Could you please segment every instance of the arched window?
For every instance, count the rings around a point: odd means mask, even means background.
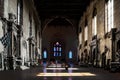
[[[47,56],[47,51],[45,49],[43,52],[43,58],[45,58],[46,60]]]
[[[88,39],[88,24],[87,19],[85,19],[85,23],[84,32],[84,40],[87,41]]]
[[[82,28],[80,26],[79,33],[79,45],[83,44],[82,43]]]
[[[94,8],[93,12],[92,25],[92,36],[98,35],[97,34],[97,10],[98,9]]]
[[[58,43],[60,42],[56,42],[54,45],[53,49],[54,51],[54,56],[62,56],[62,49],[61,44]]]
[[[71,59],[72,59],[73,56],[72,51],[69,51],[69,56],[68,54],[70,60]]]
[[[112,31],[111,30],[112,27],[113,29],[114,19],[114,9],[113,2],[115,1],[111,0],[106,0],[105,9],[105,33]]]
[[[20,25],[22,25],[23,21],[23,0],[17,0],[17,23]]]

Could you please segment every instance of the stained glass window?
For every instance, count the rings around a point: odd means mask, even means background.
[[[60,46],[59,49],[60,53],[62,50]]]
[[[54,44],[54,56],[61,56],[62,54],[62,48],[60,44],[58,43],[60,42],[56,42],[56,44]]]
[[[44,51],[43,54],[43,58],[47,58],[47,51]]]
[[[56,47],[54,47],[54,53],[56,51]]]
[[[72,51],[69,51],[69,59],[72,59]]]

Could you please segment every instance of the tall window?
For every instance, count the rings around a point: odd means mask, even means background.
[[[111,31],[111,28],[113,28],[114,19],[113,12],[114,14],[113,9],[113,0],[108,0],[105,5],[105,31],[106,33]]]
[[[97,16],[94,16],[92,22],[92,33],[93,37],[95,35],[97,35]]]
[[[93,16],[92,23],[92,36],[98,35],[97,34],[97,12],[96,7],[93,12]]]
[[[85,41],[88,40],[88,26],[85,26],[84,31],[84,39]]]
[[[82,44],[82,31],[80,26],[79,37],[79,44]]]
[[[72,51],[69,51],[69,59],[72,59],[73,55],[72,56]]]
[[[19,25],[23,23],[23,0],[17,0],[17,22]]]
[[[60,42],[56,42],[56,44],[54,44],[54,49],[53,47],[54,52],[54,56],[61,56],[62,54],[62,49],[61,44],[58,43]]]
[[[46,49],[43,53],[43,58],[47,58],[47,52]]]
[[[82,44],[82,33],[83,32],[79,33],[79,43]]]

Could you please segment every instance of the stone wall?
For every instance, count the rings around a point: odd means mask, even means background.
[[[22,60],[22,65],[28,64],[29,61],[30,63],[30,51],[32,52],[31,53],[32,63],[33,61],[35,62],[39,58],[38,55],[39,53],[39,56],[41,52],[40,51],[40,44],[41,44],[40,40],[41,34],[39,34],[40,32],[40,25],[41,27],[40,21],[37,14],[36,10],[34,6],[34,4],[32,0],[29,1],[23,0],[23,24],[19,26],[21,27],[20,33],[21,31],[20,35],[21,39],[20,37],[20,56]],[[7,33],[7,27],[8,29],[7,23],[9,19],[9,15],[8,14],[10,13],[14,15],[15,17],[15,22],[13,22],[14,26],[12,32],[12,52],[13,52],[11,56],[13,56],[14,68],[15,70],[16,65],[15,61],[18,55],[18,51],[14,52],[14,49],[19,50],[18,43],[18,31],[14,30],[19,28],[17,22],[17,0],[4,0],[4,5],[3,10],[4,10],[2,19],[2,21],[0,17],[0,28],[1,34],[0,32],[0,37],[4,36],[5,33]],[[7,52],[8,55],[9,53],[9,52],[7,48],[2,48],[3,46],[0,41],[0,46],[2,51]],[[27,39],[31,38],[32,36],[33,43],[30,45],[35,45],[32,47],[31,51],[30,48],[29,40]],[[14,46],[15,44],[15,40],[14,42],[15,37],[17,41],[16,43],[17,43],[16,47]],[[30,19],[31,17],[31,21],[30,23]],[[32,33],[32,35],[29,34]],[[31,26],[31,31],[30,29]]]
[[[99,51],[98,54],[98,63],[101,67],[102,62],[101,64],[102,58],[102,54],[105,50],[105,45],[108,47],[110,52],[109,51],[110,56],[112,55],[111,50],[112,50],[111,47],[111,39],[109,38],[105,38],[105,0],[95,0],[91,1],[91,2],[84,13],[83,14],[82,18],[81,18],[79,23],[79,27],[82,27],[82,35],[83,33],[82,40],[83,38],[82,42],[83,40],[82,44],[83,42],[81,49],[80,48],[80,53],[78,54],[84,53],[85,48],[87,47],[88,53],[90,57],[90,51],[91,53],[90,46],[92,39],[92,21],[93,11],[95,7],[97,10],[97,40],[99,41],[98,46]],[[118,2],[120,1],[118,0],[114,0],[114,27],[119,26],[119,19],[115,19],[120,17],[118,17],[119,13],[119,9],[118,11],[119,7],[117,6],[119,6]],[[85,19],[87,19],[88,23],[88,43],[86,47],[84,45],[84,31],[85,23]],[[108,59],[111,59],[111,57],[107,56]],[[81,58],[81,55],[80,56]]]

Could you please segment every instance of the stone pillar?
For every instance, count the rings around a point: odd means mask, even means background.
[[[30,67],[32,63],[32,38],[30,37],[28,38],[29,44],[29,55]]]
[[[10,42],[10,43],[8,47],[8,51],[7,58],[8,68],[9,70],[13,70],[14,69],[13,64],[13,55],[12,57],[13,53],[12,48],[13,48],[12,37],[12,31],[13,21],[11,19],[12,15],[10,13],[9,16],[9,20],[7,22],[8,32],[10,36],[9,35],[10,40],[9,38]]]
[[[116,34],[115,36],[116,32],[116,28],[112,28],[114,29],[111,29],[111,34],[112,38],[111,36],[112,44],[112,62],[116,61],[115,60],[115,40]]]
[[[19,25],[17,25],[18,29],[17,34],[17,38],[18,40],[17,39],[18,43],[18,57],[21,57],[21,26]]]
[[[89,58],[89,63],[92,64],[94,63],[91,61],[93,61],[92,58],[93,60],[92,55],[92,49],[91,42],[89,46],[90,46]]]
[[[21,26],[19,25],[17,25],[18,30],[17,31],[17,58],[16,65],[17,65],[16,69],[22,69],[20,67],[22,63],[21,52]]]
[[[96,66],[99,67],[100,67],[100,57],[99,59],[100,55],[100,49],[99,48],[100,44],[100,40],[99,37],[96,41],[96,54],[97,52],[96,61]]]

